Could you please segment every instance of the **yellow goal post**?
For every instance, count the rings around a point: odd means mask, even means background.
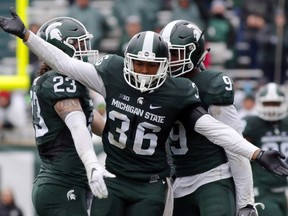
[[[12,75],[1,75],[0,73],[0,90],[5,90],[9,91],[21,89],[23,90],[27,90],[28,89],[30,85],[30,81],[28,73],[29,54],[28,49],[23,43],[21,39],[17,38],[16,41],[16,73]],[[29,0],[15,0],[17,14],[20,16],[26,26],[28,27],[27,23],[28,19],[27,14],[29,4]]]

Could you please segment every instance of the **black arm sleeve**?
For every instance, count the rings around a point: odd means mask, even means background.
[[[208,114],[206,110],[201,106],[196,106],[198,107],[191,106],[193,107],[188,107],[184,109],[184,111],[180,113],[179,119],[186,129],[186,131],[193,130],[196,122],[199,118],[205,114]]]

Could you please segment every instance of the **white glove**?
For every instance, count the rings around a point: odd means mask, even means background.
[[[65,122],[67,126],[70,130],[73,138],[76,150],[85,168],[90,188],[93,195],[99,198],[99,199],[108,197],[108,193],[103,177],[116,177],[107,171],[98,161],[93,145],[90,133],[86,125],[86,118],[83,112],[77,111],[72,111],[65,117]]]
[[[261,206],[259,207],[263,210],[265,209],[265,205],[262,203],[255,203],[254,206],[249,204],[246,207],[239,209],[238,215],[236,216],[258,216],[258,212],[256,207],[259,206]]]
[[[109,172],[101,165],[97,162],[96,163],[90,164],[88,166],[86,170],[88,181],[92,194],[97,197],[100,199],[109,197],[108,196],[108,192],[104,179],[104,177],[113,178],[116,176],[114,175]]]
[[[239,209],[238,216],[258,216],[257,209],[256,211],[255,207],[251,205],[247,205],[246,207]]]

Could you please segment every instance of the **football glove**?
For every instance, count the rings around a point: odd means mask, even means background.
[[[258,216],[257,210],[251,205],[248,204],[247,206],[240,209],[239,210],[238,215],[236,216]]]
[[[10,10],[12,17],[13,18],[9,18],[0,16],[0,27],[6,32],[14,35],[22,39],[23,39],[26,34],[28,31],[24,24],[17,14],[14,8],[12,7],[11,6]]]
[[[86,170],[87,175],[88,179],[89,186],[93,195],[99,198],[100,199],[109,197],[108,196],[108,192],[104,179],[104,177],[113,178],[116,176],[114,175],[109,172],[101,165],[97,162],[97,163],[90,164]]]
[[[281,152],[273,150],[265,150],[267,151],[261,150],[256,159],[255,158],[255,162],[259,163],[261,166],[265,168],[269,171],[280,176],[287,176],[288,174],[288,165],[281,159],[285,159],[285,157]]]

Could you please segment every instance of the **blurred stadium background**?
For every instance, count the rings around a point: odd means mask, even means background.
[[[25,216],[35,216],[31,200],[32,183],[39,169],[40,164],[34,141],[34,132],[31,122],[30,111],[29,88],[32,77],[38,62],[33,58],[23,43],[14,37],[0,30],[0,97],[2,92],[10,92],[9,99],[14,100],[9,114],[5,113],[4,107],[0,108],[0,121],[2,111],[2,120],[9,115],[16,119],[16,123],[5,127],[0,127],[0,190],[4,188],[11,188],[14,192],[16,203],[23,211]],[[229,50],[222,50],[224,41],[217,44],[211,41],[212,51],[207,67],[218,68],[228,73],[233,78],[236,90],[235,99],[235,103],[239,109],[245,109],[242,103],[247,96],[252,96],[259,87],[266,81],[264,75],[263,71],[260,66],[252,66],[251,60],[246,51],[249,49],[249,42],[239,39],[241,24],[241,18],[237,11],[242,8],[241,1],[224,0],[226,9],[225,16],[232,24],[235,35],[233,47]],[[16,7],[18,13],[28,26],[34,25],[38,26],[42,24],[46,21],[57,16],[65,16],[69,10],[73,1],[63,0],[0,0],[0,15],[10,17],[9,7]],[[118,53],[124,26],[114,12],[114,7],[123,1],[123,4],[129,2],[128,0],[91,0],[91,6],[100,11],[104,16],[109,26],[109,30],[106,35],[102,38],[98,48],[101,56],[107,53]],[[177,6],[178,0],[153,0],[146,3],[157,2],[158,6],[156,13],[157,24],[153,30],[158,30],[168,22],[174,14],[174,10]],[[275,81],[282,84],[286,88],[286,69],[285,76],[279,79],[279,66],[282,62],[287,63],[287,55],[284,56],[279,64],[274,66],[274,70],[270,72],[275,76]],[[210,17],[210,10],[205,11],[205,7],[211,6],[214,1],[191,1],[192,2],[203,3],[202,12],[203,20],[207,23]],[[101,139],[97,136],[93,137],[97,154],[98,152],[103,163],[106,155],[102,152]],[[226,52],[232,52],[232,56],[227,59],[221,59],[217,62],[214,58]],[[286,45],[280,41],[280,52],[286,51]],[[282,32],[276,32],[276,35],[281,39],[284,33],[282,28]],[[274,1],[276,7],[281,6],[282,0]],[[276,52],[276,54],[270,58],[277,59],[276,55],[283,55]],[[127,17],[127,21],[135,21],[131,17]],[[141,4],[141,0],[134,1]]]

